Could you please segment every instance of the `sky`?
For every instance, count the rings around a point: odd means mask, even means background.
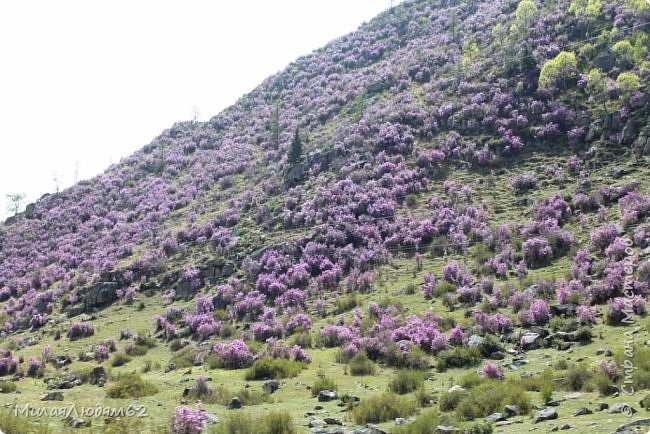
[[[103,1],[73,0],[26,0],[0,2],[0,219],[8,216],[6,195],[20,193],[27,195],[23,205],[36,200],[43,194],[61,190],[77,181],[90,178],[142,147],[175,122],[189,119],[208,120],[295,59],[353,30],[396,2],[389,0],[257,0],[214,1],[120,0]]]

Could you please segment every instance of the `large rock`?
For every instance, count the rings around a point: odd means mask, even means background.
[[[472,334],[468,339],[468,344],[467,342],[468,347],[473,348],[478,348],[482,345],[483,341],[483,339],[480,335]]]
[[[574,414],[574,416],[579,416],[588,415],[592,414],[592,411],[586,407],[579,407]]]
[[[552,409],[545,409],[538,411],[537,415],[534,418],[532,422],[534,424],[545,421],[557,419],[558,418],[558,414],[556,410]]]
[[[437,425],[435,433],[440,434],[461,433],[461,429],[453,426]]]
[[[495,413],[494,413],[484,418],[485,421],[489,423],[495,423],[500,421],[505,420],[505,419],[502,413],[497,413],[499,412]]]
[[[89,422],[83,419],[76,417],[74,418],[73,418],[68,422],[68,426],[72,428],[80,428],[88,426],[90,426]]]
[[[62,401],[64,400],[64,396],[62,392],[50,392],[41,397],[41,401]]]
[[[623,425],[619,426],[615,432],[616,433],[621,433],[630,431],[636,434],[636,433],[641,432],[633,428],[641,427],[645,427],[650,426],[650,419],[638,419],[640,420],[633,421]]]
[[[280,386],[280,382],[276,380],[267,380],[263,385],[263,390],[271,394],[279,390]]]
[[[241,401],[238,397],[233,397],[227,407],[229,408],[227,409],[238,409],[242,408],[242,404],[243,405]]]
[[[633,407],[626,403],[620,403],[615,405],[608,410],[608,413],[613,414],[623,413],[625,415],[629,415],[633,414],[637,412],[637,410],[633,408]]]
[[[520,340],[520,345],[523,350],[529,350],[536,349],[540,348],[541,344],[541,335],[536,333],[532,333],[528,332],[523,335]]]
[[[96,366],[92,371],[90,375],[88,380],[89,384],[96,385],[103,387],[106,381],[106,375],[105,370],[103,366]]]
[[[519,408],[515,405],[505,405],[503,409],[503,415],[507,418],[509,418],[515,416],[519,414]]]
[[[338,396],[336,392],[337,391],[327,390],[323,390],[318,393],[318,401],[321,402],[327,402],[331,401],[336,400]]]

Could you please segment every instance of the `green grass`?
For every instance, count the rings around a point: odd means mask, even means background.
[[[413,400],[392,393],[386,392],[381,394],[372,396],[364,400],[352,410],[352,417],[357,424],[376,423],[384,422],[390,420],[400,417],[407,417],[414,413],[417,407]]]

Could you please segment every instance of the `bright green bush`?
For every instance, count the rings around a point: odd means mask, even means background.
[[[426,377],[425,372],[410,370],[400,370],[395,375],[389,384],[389,390],[398,394],[404,394],[412,392],[418,389],[423,383]]]
[[[144,380],[138,375],[128,373],[130,374],[123,374],[119,376],[116,383],[107,388],[106,396],[110,398],[119,398],[121,399],[136,398],[153,395],[159,392],[158,388],[154,384]]]
[[[303,366],[301,362],[287,360],[285,359],[275,359],[268,357],[266,357],[255,361],[251,367],[247,371],[245,377],[246,380],[278,379],[295,377],[299,374]]]

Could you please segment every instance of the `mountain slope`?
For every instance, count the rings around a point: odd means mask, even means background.
[[[441,371],[433,385],[415,395],[426,407],[431,387],[447,387],[488,358],[504,361],[483,366],[488,377],[507,370],[505,385],[536,401],[552,375],[559,380],[553,387],[587,390],[619,383],[623,377],[621,352],[615,365],[585,358],[601,345],[621,346],[622,318],[645,314],[650,271],[647,264],[650,206],[648,191],[648,7],[644,2],[414,1],[392,8],[359,29],[298,60],[206,123],[179,123],[100,176],[38,201],[0,227],[0,296],[5,375],[30,368],[13,357],[35,358],[33,364],[48,362],[42,346],[73,329],[53,353],[93,350],[74,358],[70,371],[116,360],[106,339],[139,333],[122,351],[131,352],[150,330],[158,342],[148,355],[179,370],[189,360],[231,388],[218,399],[191,392],[187,402],[203,399],[211,412],[222,414],[224,402],[244,380],[244,373],[223,368],[248,367],[255,358],[298,359],[308,368],[276,395],[290,403],[302,395],[291,414],[298,423],[308,394],[296,381],[313,380],[319,371],[339,376],[357,351],[381,364],[381,376],[364,377],[365,389],[349,377],[340,380],[340,392],[369,396],[367,388],[384,390],[395,367],[414,366]],[[463,405],[445,406],[451,397],[440,394],[441,423],[469,426],[516,396],[497,397],[497,407],[482,407],[466,398]],[[589,364],[566,375],[588,378],[583,384],[563,383],[563,369],[545,373],[542,351],[572,350]],[[160,365],[159,394],[145,400],[180,402],[183,387],[170,385],[183,374]],[[466,380],[472,400],[481,402],[491,386],[490,380]],[[513,368],[529,349],[532,379],[524,382]],[[355,409],[346,423],[384,422],[397,416],[363,417]],[[73,389],[81,403],[98,393],[95,385],[84,384]],[[296,132],[303,148],[296,162],[287,158]],[[44,389],[15,378],[30,400]],[[585,326],[596,325],[604,342],[589,343]],[[166,421],[174,408],[155,409],[153,424]],[[650,386],[646,369],[635,378],[641,390]],[[114,372],[130,371],[145,359],[137,358]],[[82,319],[94,321],[96,330],[77,324]],[[403,402],[399,415],[414,414]],[[266,397],[248,398],[251,403],[272,400]]]

